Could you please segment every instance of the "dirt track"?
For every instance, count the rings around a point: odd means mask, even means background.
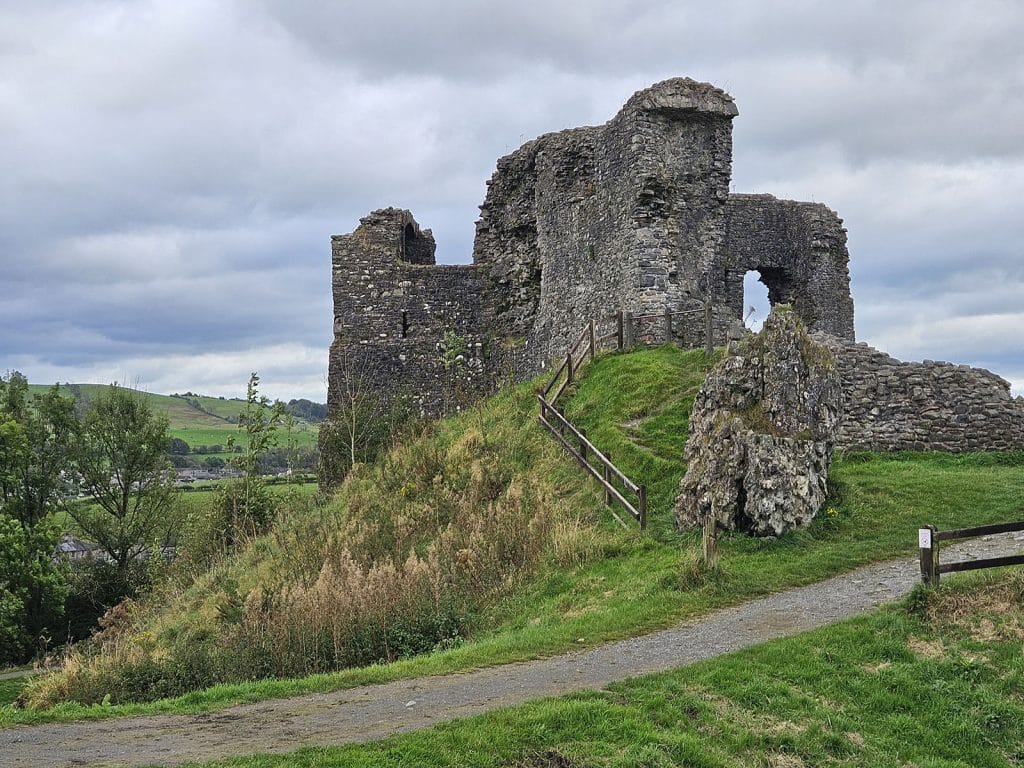
[[[333,692],[243,705],[204,715],[132,717],[100,721],[16,727],[0,730],[0,767],[173,765],[188,761],[262,752],[281,753],[312,745],[334,745],[371,740],[539,698],[588,689],[599,689],[614,681],[689,664],[779,637],[792,635],[857,615],[906,594],[918,579],[917,561],[904,559],[868,566],[838,577],[723,610],[660,632],[551,658],[438,677],[426,677]],[[979,540],[943,550],[960,558],[1024,552],[1024,536],[1018,534]]]

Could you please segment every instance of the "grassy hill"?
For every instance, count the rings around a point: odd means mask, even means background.
[[[245,401],[238,398],[225,399],[198,395],[164,395],[146,392],[140,392],[154,412],[165,414],[169,418],[171,436],[181,438],[193,448],[200,446],[226,445],[228,438],[233,438],[237,444],[244,440],[244,433],[237,428],[238,415],[245,409]],[[299,446],[311,446],[316,444],[319,426],[299,419],[296,434]],[[105,390],[108,385],[86,384],[62,385],[65,390],[78,395],[86,401]],[[49,386],[34,384],[29,386],[31,392],[44,392]]]
[[[623,530],[611,520],[596,486],[537,424],[533,383],[513,387],[401,444],[374,464],[358,467],[330,501],[292,503],[271,532],[206,571],[182,572],[176,581],[124,615],[120,632],[110,632],[102,646],[73,658],[64,674],[32,684],[32,699],[38,707],[59,701],[114,702],[105,708],[64,704],[59,710],[0,711],[0,723],[152,711],[197,712],[251,699],[333,688],[525,659],[646,632],[714,608],[830,576],[864,563],[914,551],[918,526],[953,527],[1012,519],[1020,514],[1024,488],[1024,455],[860,454],[836,457],[827,509],[810,527],[771,541],[730,534],[720,540],[721,571],[705,575],[695,566],[700,537],[673,529],[671,503],[684,471],[682,452],[693,397],[710,362],[702,353],[666,347],[600,357],[570,394],[565,411],[633,477],[649,487],[649,531]],[[131,704],[201,689],[218,682],[221,686],[152,704]]]

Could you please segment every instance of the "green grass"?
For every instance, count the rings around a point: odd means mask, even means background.
[[[792,638],[776,641],[690,667],[612,685],[608,690],[545,700],[369,744],[335,748],[307,748],[285,755],[244,757],[202,764],[240,768],[398,766],[524,766],[688,766],[714,768],[757,766],[859,766],[878,768],[905,766],[997,768],[1021,765],[1024,757],[1024,658],[1020,653],[1024,624],[1024,573],[1017,571],[950,580],[937,595],[914,594],[905,604]]]
[[[7,707],[15,702],[29,678],[27,676],[3,680],[0,680],[0,707]]]
[[[682,442],[694,393],[707,363],[702,354],[663,348],[600,358],[570,397],[566,410],[630,475],[649,486],[651,503],[649,532],[621,531],[600,503],[601,493],[535,423],[535,400],[528,384],[509,390],[455,419],[449,420],[410,450],[426,452],[436,444],[450,445],[469,429],[493,436],[520,471],[544,476],[549,485],[599,530],[600,552],[582,566],[548,569],[480,616],[468,639],[457,648],[385,664],[292,680],[269,680],[220,686],[155,703],[86,707],[69,703],[40,713],[0,709],[0,724],[106,717],[143,712],[203,712],[243,702],[510,662],[558,653],[588,645],[644,633],[717,608],[776,591],[816,581],[870,562],[912,552],[916,546],[916,528],[929,523],[945,528],[1017,519],[1024,516],[1024,456],[1015,454],[949,456],[940,454],[854,455],[838,458],[833,468],[831,512],[808,528],[772,541],[725,534],[720,543],[722,574],[706,583],[692,574],[699,539],[673,529],[671,503],[683,471]],[[357,490],[364,500],[389,492],[372,467]],[[248,559],[237,579],[260,580],[273,562]]]

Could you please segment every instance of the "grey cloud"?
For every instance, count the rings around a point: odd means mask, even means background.
[[[15,361],[36,376],[108,375],[124,360],[161,383],[158,359],[170,354],[184,377],[174,388],[236,387],[264,349],[277,381],[321,398],[330,330],[329,235],[351,231],[365,212],[389,204],[411,208],[423,226],[433,227],[444,261],[468,261],[477,209],[497,158],[542,132],[607,120],[633,91],[668,76],[688,75],[722,85],[736,97],[735,188],[828,202],[849,226],[859,334],[922,356],[963,355],[962,361],[996,360],[1024,382],[1024,354],[976,319],[990,312],[1014,313],[1024,232],[1016,203],[1024,194],[1024,153],[1018,136],[1024,113],[1024,10],[1009,2],[718,3],[714,4],[633,1],[352,3],[270,0],[210,4],[167,0],[0,4],[0,282],[0,371]],[[212,352],[225,364],[189,364]],[[964,343],[976,331],[984,343]]]

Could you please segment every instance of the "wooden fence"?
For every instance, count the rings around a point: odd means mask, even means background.
[[[636,323],[659,319],[663,322],[666,339],[673,339],[673,317],[703,312],[705,320],[705,347],[709,355],[712,350],[711,308],[709,303],[702,310],[672,311],[635,315],[625,310],[601,319],[613,321],[613,329],[603,334],[598,333],[598,324],[591,319],[568,351],[549,381],[538,393],[540,410],[539,421],[577,461],[604,488],[605,502],[610,508],[614,501],[645,529],[647,520],[647,494],[645,485],[636,483],[612,462],[610,454],[601,451],[588,439],[585,431],[578,428],[569,421],[557,403],[562,394],[576,379],[582,367],[603,349],[628,349],[636,345]],[[613,510],[612,514],[621,524],[626,525]]]
[[[964,539],[1003,533],[1024,531],[1024,520],[955,530],[939,531],[934,525],[919,529],[920,562],[922,581],[932,586],[938,586],[941,574],[955,572],[990,568],[1013,565],[1024,565],[1024,554],[974,560],[940,563],[939,550],[939,542],[944,541]]]

